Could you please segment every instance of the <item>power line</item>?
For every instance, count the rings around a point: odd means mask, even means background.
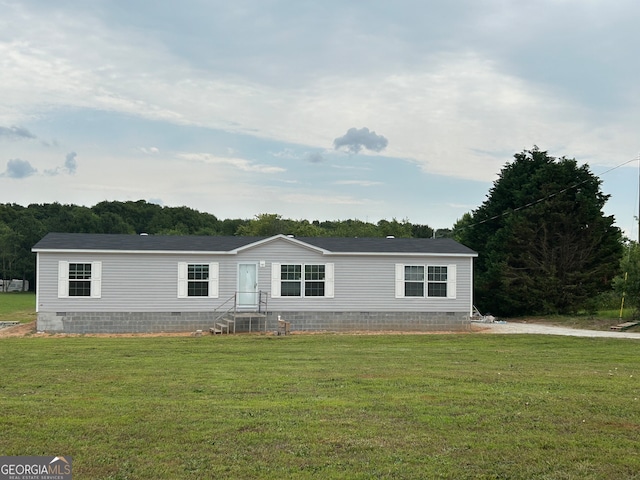
[[[591,177],[561,190],[529,203],[501,213],[489,218],[482,220],[470,225],[463,226],[461,229],[471,228],[514,213],[525,209],[543,202],[563,193],[580,186],[590,181]],[[640,160],[640,154],[638,157],[634,158],[609,169],[596,176],[598,178],[609,173],[630,163]]]

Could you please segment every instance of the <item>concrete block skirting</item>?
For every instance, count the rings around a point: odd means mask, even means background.
[[[400,331],[404,332],[447,331],[468,331],[470,327],[470,318],[468,312],[348,312],[272,312],[268,314],[276,319],[279,314],[282,319],[291,323],[291,331],[331,331],[338,332],[361,331]],[[276,321],[268,323],[275,326]]]
[[[277,316],[291,323],[291,331],[331,331],[338,332],[361,331],[466,331],[470,329],[470,318],[467,312],[273,312],[269,312],[266,321],[266,332],[277,331]],[[37,331],[81,334],[92,333],[146,333],[207,331],[215,323],[212,312],[38,312]],[[252,318],[252,332],[265,332],[264,318]],[[249,324],[246,318],[236,323],[236,332],[248,331]]]

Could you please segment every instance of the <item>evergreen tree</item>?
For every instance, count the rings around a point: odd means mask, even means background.
[[[482,310],[501,315],[567,313],[579,311],[597,294],[610,288],[612,280],[618,270],[621,253],[621,232],[614,224],[614,218],[603,214],[603,208],[609,196],[600,191],[601,181],[591,173],[587,165],[578,166],[575,159],[555,158],[535,147],[531,150],[514,155],[515,160],[504,167],[490,191],[486,201],[469,216],[465,216],[456,225],[456,238],[479,253],[476,269],[476,303]]]

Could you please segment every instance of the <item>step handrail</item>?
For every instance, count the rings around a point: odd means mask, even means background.
[[[214,324],[231,312],[237,312],[237,298],[236,300],[237,293],[235,293],[220,305],[212,312],[214,315],[218,312],[228,303],[233,299],[233,305],[232,305],[224,311],[214,318]]]
[[[213,310],[214,319],[213,322],[215,324],[230,313],[238,313],[238,294],[243,293],[255,293],[253,292],[244,292],[236,291],[234,294]],[[261,291],[255,292],[258,296],[257,309],[257,313],[265,315],[264,328],[265,333],[267,329],[268,301],[269,292],[260,290]],[[230,303],[233,300],[233,304],[228,306],[226,310],[222,311],[223,307]]]

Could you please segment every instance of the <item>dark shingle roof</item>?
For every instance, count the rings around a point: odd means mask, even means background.
[[[230,251],[262,239],[263,237],[204,236],[152,235],[108,234],[59,233],[49,233],[35,245],[32,249],[79,250],[111,250],[124,251],[128,250],[141,251],[200,251],[223,252]]]
[[[347,238],[311,237],[307,238],[299,237],[298,240],[332,252],[349,253],[356,253],[360,252],[373,253],[423,253],[446,254],[475,254],[475,252],[463,245],[449,238],[428,239],[420,238]]]
[[[200,236],[167,236],[115,234],[53,233],[49,233],[33,247],[33,251],[50,250],[67,250],[156,251],[229,252],[272,237]],[[440,254],[475,255],[475,252],[451,239],[377,238],[338,238],[316,237],[301,237],[293,239],[333,253],[351,253]]]

